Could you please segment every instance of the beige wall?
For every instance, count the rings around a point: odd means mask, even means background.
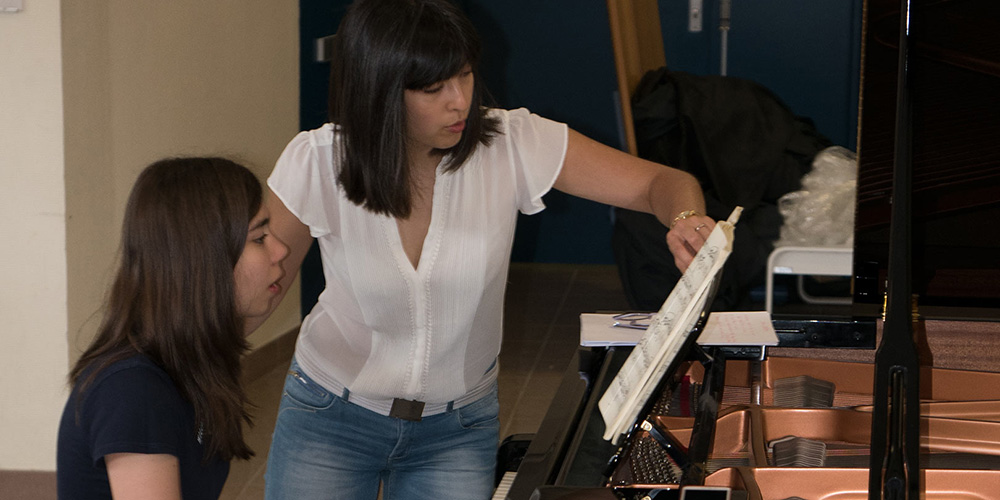
[[[53,469],[55,430],[65,395],[67,311],[65,209],[64,205],[62,103],[59,7],[57,2],[26,0],[26,11],[15,14],[0,14],[0,232],[7,241],[0,245],[0,425],[0,468]]]
[[[6,332],[0,338],[0,439],[0,469],[53,470],[56,421],[66,394],[63,384],[66,371],[92,337],[99,321],[99,310],[116,256],[122,210],[131,185],[143,166],[163,156],[206,154],[233,156],[265,178],[281,150],[298,128],[298,1],[265,2],[258,0],[176,0],[168,3],[149,0],[64,0],[60,8],[49,0],[25,0],[25,12],[0,16],[0,89],[16,88],[13,97],[6,91],[0,97],[0,130],[15,129],[15,147],[0,149],[4,180],[0,192],[6,215],[29,206],[37,217],[4,217],[19,226],[6,234],[34,234],[47,240],[31,243],[17,236],[17,245],[0,245],[0,261],[21,263],[14,286],[3,286],[0,325],[23,333],[28,339],[14,342]],[[277,313],[249,339],[256,347],[297,326],[298,295],[294,288]],[[7,182],[9,165],[32,165],[31,176],[21,173],[20,184]],[[16,197],[38,190],[48,204],[17,202]],[[15,44],[24,60],[7,61],[9,42]],[[24,398],[39,398],[38,408],[21,410]],[[45,389],[40,391],[36,373],[46,374]],[[33,73],[8,83],[6,74]],[[34,449],[30,458],[12,450]]]

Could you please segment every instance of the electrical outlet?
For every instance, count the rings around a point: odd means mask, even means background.
[[[689,32],[701,32],[703,24],[703,0],[689,0]]]
[[[13,13],[20,12],[23,8],[23,0],[0,0],[0,12],[7,13]]]

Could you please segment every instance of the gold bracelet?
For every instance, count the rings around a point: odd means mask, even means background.
[[[669,228],[671,229],[681,220],[691,217],[699,215],[695,210],[687,210],[681,212],[674,218],[670,224]]]

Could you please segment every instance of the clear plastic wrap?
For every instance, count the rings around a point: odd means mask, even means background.
[[[840,247],[853,245],[857,173],[856,155],[848,149],[838,146],[832,146],[818,153],[814,159],[811,171],[802,178],[802,190],[786,193],[778,202],[778,209],[785,219],[776,246],[808,246]]]

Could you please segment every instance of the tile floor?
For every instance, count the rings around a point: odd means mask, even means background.
[[[627,304],[614,265],[516,264],[511,265],[505,310],[504,338],[500,358],[499,383],[501,438],[516,434],[530,434],[535,432],[579,341],[579,314],[586,312],[627,310]],[[264,362],[269,366],[251,367],[252,373],[259,373],[247,385],[248,394],[257,407],[254,413],[256,425],[247,436],[250,445],[258,455],[250,461],[233,463],[228,481],[222,495],[223,500],[255,500],[263,498],[263,476],[268,446],[289,358],[285,355]]]

